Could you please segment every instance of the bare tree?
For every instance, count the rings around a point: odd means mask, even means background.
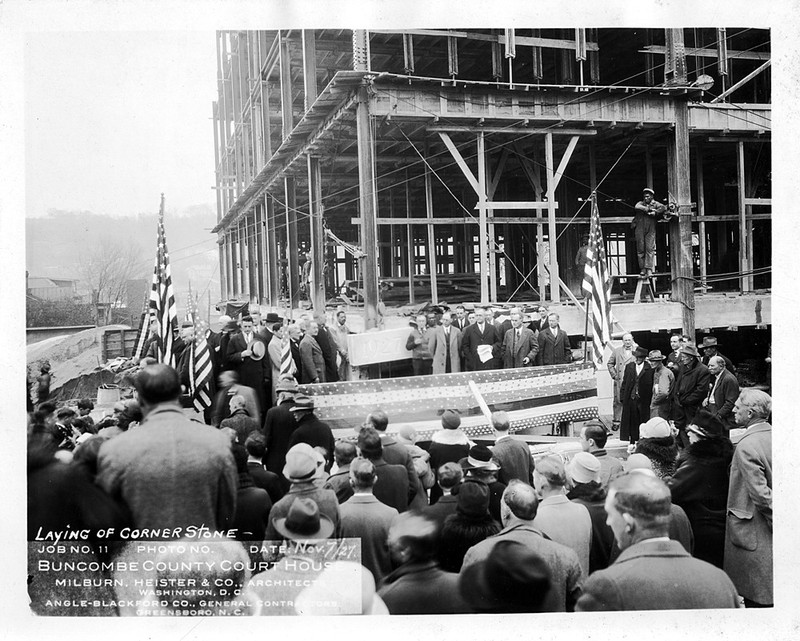
[[[78,256],[77,266],[82,279],[88,284],[92,294],[92,303],[97,312],[97,325],[109,324],[113,309],[122,306],[126,299],[127,282],[132,279],[145,277],[147,270],[139,245],[116,238],[104,237],[96,245],[83,248]]]

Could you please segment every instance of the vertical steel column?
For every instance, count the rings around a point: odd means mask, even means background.
[[[485,145],[484,132],[480,131],[477,136],[478,185],[479,189],[478,197],[479,219],[479,241],[480,263],[480,286],[481,304],[485,305],[489,303],[490,292],[488,286],[489,269],[488,256],[488,236],[487,209],[486,205],[487,199],[485,157]]]
[[[551,302],[557,304],[560,300],[560,289],[556,242],[557,234],[556,226],[554,161],[553,148],[553,134],[548,132],[545,136],[545,156],[547,184],[548,220],[549,260]]]
[[[265,224],[266,240],[265,244],[267,253],[265,263],[268,270],[268,299],[271,306],[276,307],[279,305],[280,295],[280,263],[277,242],[276,215],[275,211],[274,200],[270,194],[266,192],[265,197],[266,217]]]
[[[412,224],[408,223],[406,227],[407,233],[407,241],[405,249],[406,254],[409,297],[409,303],[414,305],[415,301],[414,283],[415,261],[415,250],[413,228]],[[404,173],[405,177],[405,184],[406,214],[408,218],[412,218],[411,195],[410,186],[407,168]]]
[[[740,280],[741,292],[748,292],[752,290],[752,277],[744,274],[751,271],[751,262],[750,245],[747,234],[748,228],[746,216],[747,212],[746,200],[744,143],[740,140],[737,144],[738,201],[739,217],[739,266],[742,273]]]
[[[299,286],[300,282],[298,233],[297,228],[296,197],[296,182],[294,176],[285,176],[284,178],[287,251],[287,278],[289,293],[289,302],[292,309],[299,306]]]
[[[308,293],[315,313],[324,313],[326,300],[324,275],[325,239],[323,228],[323,219],[324,209],[322,201],[320,158],[307,154],[308,174],[310,222],[310,229],[312,260],[312,270],[313,290]]]
[[[428,248],[427,255],[428,261],[432,304],[438,304],[438,293],[437,270],[435,234],[435,225],[431,223],[427,223],[427,230]],[[426,161],[424,169],[425,192],[426,204],[426,217],[430,220],[434,218],[432,188],[432,178],[429,163]],[[428,156],[428,147],[426,143],[424,152],[426,159]]]
[[[291,59],[290,43],[288,39],[281,37],[279,51],[280,77],[281,104],[282,124],[282,139],[285,140],[293,128],[293,109],[292,102],[293,98],[291,74]]]

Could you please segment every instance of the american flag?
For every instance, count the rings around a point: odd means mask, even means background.
[[[195,408],[199,413],[212,406],[212,391],[213,367],[209,347],[206,340],[207,322],[199,317],[197,301],[192,295],[190,286],[186,318],[194,324],[194,337],[189,347],[189,390]]]
[[[175,333],[177,332],[177,308],[173,291],[168,251],[166,244],[164,225],[164,196],[162,193],[158,222],[157,251],[150,294],[149,306],[158,324],[156,341],[157,345],[157,361],[175,367],[176,363],[173,345]]]
[[[591,212],[589,242],[587,252],[584,277],[582,288],[587,294],[587,303],[592,320],[593,338],[593,360],[596,365],[602,365],[605,345],[611,340],[611,310],[610,295],[612,283],[608,273],[605,249],[596,197],[595,193],[591,194]]]

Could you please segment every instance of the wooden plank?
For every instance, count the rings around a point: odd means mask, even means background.
[[[476,190],[479,198],[479,236],[481,304],[489,304],[489,293],[487,277],[489,277],[488,252],[490,242],[488,224],[487,226],[486,189],[485,148],[484,134],[480,132],[477,137],[478,151],[477,155],[478,165],[478,185]],[[447,134],[440,134],[440,136],[447,136]]]
[[[746,218],[745,170],[744,143],[740,142],[737,145],[737,161],[738,189],[739,211],[739,262],[740,272],[744,273],[750,270],[750,262],[748,254],[748,247],[746,241],[746,235],[747,231]],[[748,277],[743,275],[740,279],[741,291],[746,292],[751,291],[751,281]]]
[[[461,154],[456,147],[447,133],[441,132],[439,134],[441,138],[469,183],[480,199],[482,195],[480,186],[477,180],[464,160]],[[484,189],[483,195],[484,202],[486,193]]]
[[[771,56],[769,52],[759,52],[735,50],[728,50],[728,59],[736,58],[754,60],[769,60]],[[712,58],[718,58],[718,51],[714,49],[691,47],[686,47],[684,50],[686,56]],[[667,47],[660,45],[650,45],[638,51],[640,53],[651,54],[666,55],[667,51]]]
[[[504,144],[497,167],[488,189],[488,197],[493,198],[500,179],[504,170],[510,152]]]
[[[579,135],[575,135],[570,140],[560,162],[558,167],[555,172],[554,179],[554,183],[548,191],[548,197],[550,201],[555,201],[555,190],[558,186],[580,137]]]
[[[520,127],[509,126],[505,127],[477,126],[464,125],[460,126],[456,125],[432,125],[427,127],[425,131],[439,133],[476,133],[481,132],[495,134],[526,135],[543,135],[550,133],[557,135],[582,136],[583,135],[597,135],[597,130],[589,128],[585,129],[581,128],[542,128]],[[448,116],[458,117],[458,114],[448,114]],[[493,117],[499,117],[497,113]]]
[[[757,69],[750,73],[710,101],[709,105],[721,102],[726,97],[744,85],[765,70],[770,67],[772,61],[767,60],[764,64],[760,65]]]
[[[696,169],[697,191],[697,218],[699,222],[698,230],[699,236],[700,266],[700,282],[702,287],[707,286],[707,252],[705,214],[704,185],[704,175],[703,164],[704,154],[702,145],[698,145],[696,151]]]
[[[557,238],[555,216],[554,197],[555,189],[553,147],[553,138],[552,134],[548,133],[545,138],[545,161],[547,176],[547,194],[549,195],[548,206],[548,230],[549,254],[549,262],[548,269],[552,275],[558,275],[557,247],[556,238]],[[551,276],[551,302],[556,303],[560,301],[558,284]]]
[[[550,209],[551,203],[547,201],[487,201],[485,204],[486,208],[490,210],[541,210]],[[559,204],[553,203],[551,204],[557,209]],[[476,205],[475,209],[479,208]]]
[[[434,215],[433,206],[432,183],[432,179],[430,167],[425,162],[424,173],[425,195],[427,224],[428,258],[429,271],[431,284],[431,297],[433,305],[438,304],[436,252],[435,237],[435,228],[432,222]],[[425,154],[427,157],[427,145],[426,143]]]

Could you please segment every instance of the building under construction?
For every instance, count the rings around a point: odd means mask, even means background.
[[[591,193],[596,193],[613,285],[613,311],[621,329],[640,330],[766,328],[771,322],[771,113],[770,34],[767,29],[733,28],[638,29],[301,30],[217,32],[219,98],[213,105],[219,245],[223,298],[246,300],[276,309],[298,306],[306,276],[314,285],[306,289],[317,309],[336,298],[363,307],[366,329],[378,324],[378,307],[423,303],[547,303],[561,308],[562,324],[570,334],[583,334],[584,312],[576,255],[589,224]],[[650,303],[647,286],[637,293],[638,267],[631,220],[644,186],[651,186],[673,215],[657,225],[657,266]]]

